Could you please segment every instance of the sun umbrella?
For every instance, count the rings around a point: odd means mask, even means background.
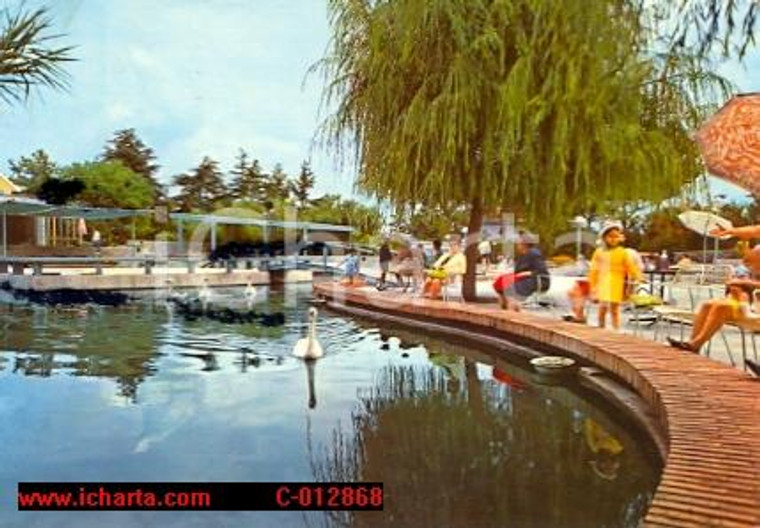
[[[729,229],[733,227],[730,221],[715,214],[704,211],[689,210],[678,215],[678,219],[686,228],[696,232],[704,237],[703,250],[703,255],[706,256],[707,252],[707,237],[711,237],[710,232],[716,228]],[[717,258],[717,239],[716,242],[714,259]]]
[[[705,211],[689,210],[678,215],[678,219],[686,228],[696,232],[703,236],[712,236],[708,233],[717,228],[728,229],[733,228],[732,223],[728,220],[715,214]]]
[[[760,197],[760,93],[739,94],[732,98],[697,131],[696,136],[707,170],[712,174],[743,187],[755,195]]]

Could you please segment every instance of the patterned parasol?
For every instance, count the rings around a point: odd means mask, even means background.
[[[741,186],[756,196],[760,196],[760,93],[748,93],[734,96],[697,131],[696,138],[708,171],[714,175]]]

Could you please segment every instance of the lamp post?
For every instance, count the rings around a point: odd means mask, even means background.
[[[588,226],[588,222],[586,218],[582,216],[578,215],[570,221],[571,225],[576,228],[576,249],[577,255],[575,257],[580,258],[582,250],[582,230]]]

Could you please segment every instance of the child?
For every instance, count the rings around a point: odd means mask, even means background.
[[[361,281],[360,276],[360,260],[354,249],[349,249],[346,258],[341,264],[341,265],[345,264],[345,271],[343,279],[341,281],[342,284],[351,286],[355,285],[359,285]]]
[[[637,266],[631,255],[623,246],[624,237],[622,225],[617,222],[609,222],[604,225],[600,233],[602,245],[595,252],[592,258],[589,274],[589,283],[591,294],[591,298],[600,303],[598,323],[601,328],[605,327],[607,311],[611,316],[612,327],[617,331],[620,327],[620,304],[627,295],[627,281],[638,282],[643,280],[641,269]]]

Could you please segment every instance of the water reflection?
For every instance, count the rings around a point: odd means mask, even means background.
[[[500,379],[483,380],[479,376],[478,366],[473,360],[433,354],[433,368],[394,366],[383,370],[375,387],[363,393],[350,430],[336,429],[334,440],[313,463],[316,480],[350,480],[383,481],[385,485],[385,512],[330,513],[330,521],[337,526],[469,526],[603,527],[638,526],[656,482],[656,476],[639,468],[640,455],[623,448],[622,431],[605,429],[597,420],[598,412],[563,388],[536,393],[517,375],[500,368]]]
[[[114,380],[119,395],[133,402],[137,402],[138,388],[149,377],[155,375],[160,358],[166,353],[174,353],[199,365],[201,372],[220,371],[219,354],[241,355],[239,362],[241,372],[265,365],[282,365],[281,355],[256,352],[249,346],[253,343],[281,338],[285,333],[284,326],[254,323],[232,325],[205,321],[186,321],[166,312],[163,306],[147,302],[136,302],[119,308],[90,305],[72,306],[0,305],[0,370],[8,367],[13,374],[28,376],[48,377],[57,374],[106,378]],[[282,301],[273,300],[271,304],[275,310],[282,310]],[[282,319],[282,312],[275,311],[278,318]]]
[[[317,362],[303,362],[290,356],[293,345],[306,329],[306,302],[286,306],[281,297],[271,296],[266,307],[287,314],[286,324],[278,328],[200,320],[188,321],[149,304],[134,303],[125,307],[64,310],[28,307],[0,308],[0,356],[4,393],[0,395],[0,419],[15,425],[5,429],[4,444],[11,446],[0,460],[0,487],[8,488],[20,480],[156,480],[241,481],[375,480],[384,482],[387,495],[385,512],[310,516],[307,524],[299,514],[259,513],[233,523],[223,516],[185,517],[176,526],[316,526],[321,521],[338,526],[635,526],[656,483],[657,470],[623,424],[611,420],[609,412],[561,386],[534,385],[529,372],[471,349],[391,328],[381,329],[327,313],[317,323],[327,354]],[[130,527],[161,524],[166,517],[146,513],[146,517],[112,516],[98,524]],[[35,518],[26,525],[55,526],[72,522],[69,514]],[[0,504],[0,525],[11,517],[12,504]]]

